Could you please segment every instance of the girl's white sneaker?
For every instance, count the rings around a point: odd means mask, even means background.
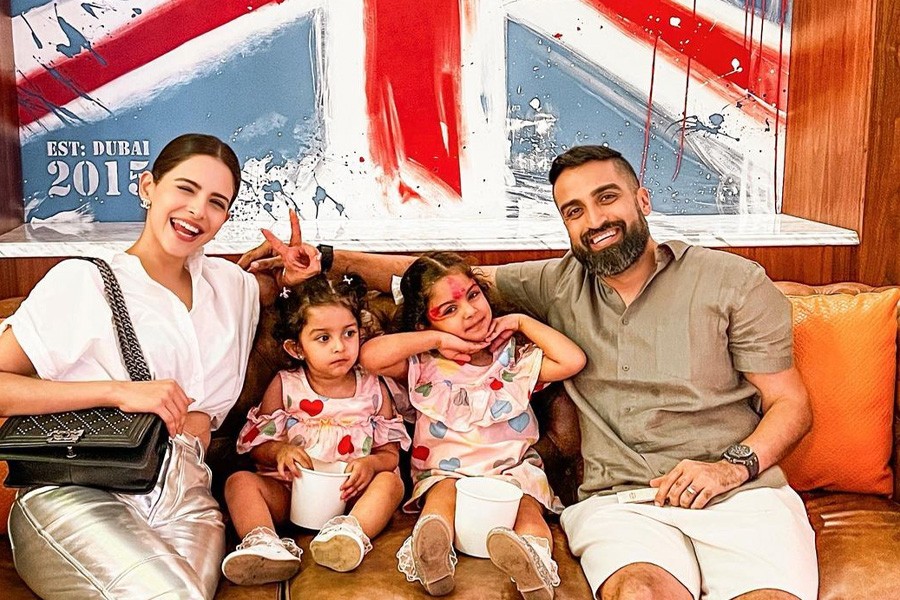
[[[310,547],[313,559],[317,564],[339,572],[347,572],[356,569],[361,563],[365,555],[372,549],[372,545],[355,517],[349,515],[335,517],[328,521],[311,542]]]
[[[237,585],[256,585],[287,580],[296,575],[300,567],[302,551],[291,538],[279,538],[272,529],[265,527],[257,527],[246,535],[236,549],[225,557],[222,564],[222,571],[225,577]]]

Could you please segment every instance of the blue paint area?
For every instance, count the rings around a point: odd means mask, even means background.
[[[95,9],[102,9],[102,7],[100,6],[88,3],[82,3],[81,6],[82,9],[93,17],[98,18],[94,10]]]
[[[40,203],[25,216],[43,218],[88,204],[98,221],[136,221],[145,218],[135,194],[128,189],[130,161],[151,161],[168,141],[185,132],[201,132],[213,134],[230,143],[243,165],[249,159],[267,160],[284,165],[319,149],[319,108],[317,98],[313,49],[317,46],[314,22],[310,15],[280,30],[253,51],[234,53],[212,71],[201,75],[186,84],[164,88],[152,100],[124,110],[115,110],[105,119],[92,123],[79,123],[75,115],[66,116],[67,126],[50,134],[35,135],[22,148],[25,204]],[[73,173],[80,170],[83,178],[89,176],[91,168],[82,163],[89,160],[100,175],[96,193],[83,197],[77,193],[71,175],[65,183],[72,187],[66,195],[47,198],[48,192],[58,175],[47,172],[54,160],[63,161]],[[148,140],[151,157],[93,156],[92,143],[96,140]],[[73,140],[84,154],[56,158],[48,156],[48,141]],[[107,196],[109,160],[117,163],[119,196]],[[268,196],[285,198],[280,181],[274,180],[258,196],[259,205],[269,201]],[[30,97],[29,102],[40,103],[39,99]]]
[[[87,50],[93,54],[102,67],[108,64],[102,57],[93,50],[90,43],[81,32],[62,17],[57,14],[57,20],[63,32],[67,36],[68,44],[56,44],[57,51],[70,58],[78,54],[83,50]]]
[[[647,99],[637,91],[627,89],[600,66],[592,64],[553,41],[546,39],[519,23],[507,21],[507,87],[510,118],[538,122],[555,117],[548,136],[538,135],[537,129],[512,134],[511,159],[515,166],[518,157],[525,163],[528,157],[549,160],[572,146],[585,144],[606,145],[621,152],[639,173],[644,143]],[[668,214],[717,214],[721,212],[716,203],[716,192],[720,175],[707,167],[686,143],[678,177],[674,180],[678,150],[677,137],[664,131],[673,121],[654,112],[645,176],[642,184],[650,190],[653,210]],[[545,181],[547,172],[524,174]],[[537,110],[529,104],[535,97],[541,102]],[[622,60],[611,56],[609,60]]]
[[[18,16],[34,8],[53,3],[54,0],[11,0],[11,16]]]

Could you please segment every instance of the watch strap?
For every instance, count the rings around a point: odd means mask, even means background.
[[[331,245],[321,244],[316,247],[320,254],[321,275],[327,274],[333,265],[334,257],[334,251]]]

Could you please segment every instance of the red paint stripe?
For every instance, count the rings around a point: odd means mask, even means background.
[[[656,61],[659,39],[658,37],[654,42],[652,63],[651,68],[645,127],[644,139],[641,164],[640,169],[639,182],[643,185],[649,151],[651,132],[653,109],[653,97]]]
[[[103,67],[90,52],[84,50],[74,56],[49,65],[80,89],[89,94],[98,88],[133,70],[142,66],[187,42],[267,4],[280,3],[284,0],[218,0],[213,9],[206,0],[171,0],[164,5],[152,10],[93,46],[94,51],[108,63]],[[78,98],[76,92],[60,82],[43,68],[19,77],[18,86],[36,93],[52,105],[61,106]],[[19,106],[20,123],[26,125],[47,114],[50,110],[45,106],[31,104],[28,109]]]
[[[775,205],[778,206],[778,198],[782,194],[782,190],[778,188],[778,177],[777,179],[778,165],[779,119],[780,115],[779,108],[786,105],[787,95],[787,90],[781,90],[781,71],[779,68],[779,75],[777,81],[777,90],[775,108],[775,145],[773,178]],[[786,17],[788,9],[788,0],[781,0],[779,19],[780,28],[779,47],[779,54],[781,57],[783,48],[784,36],[784,32],[786,25]],[[787,114],[785,110],[785,127],[787,124]]]
[[[459,1],[452,0],[366,0],[366,20],[367,108],[370,118],[369,141],[373,160],[380,165],[388,177],[397,177],[400,165],[406,160],[415,161],[461,195],[461,178],[459,160],[459,121],[461,62]],[[446,147],[441,125],[443,120],[447,129]],[[412,191],[405,199],[418,196]]]
[[[746,36],[725,26],[721,23],[711,21],[672,0],[583,0],[613,21],[619,23],[622,28],[650,44],[658,37],[662,40],[660,50],[668,49],[668,55],[676,58],[678,54],[693,58],[695,71],[701,65],[707,77],[718,78],[739,88],[731,93],[749,91],[773,107],[777,100],[778,80],[786,66],[780,61],[780,52],[761,43],[751,50],[745,42]],[[742,66],[742,72],[733,73],[732,61],[736,57]],[[672,16],[681,20],[678,27],[670,23]],[[753,44],[752,34],[748,40],[751,48]]]

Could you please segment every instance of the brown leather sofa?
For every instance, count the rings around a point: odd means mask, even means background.
[[[848,600],[860,598],[900,599],[900,505],[888,498],[857,494],[815,492],[804,495],[811,523],[816,533],[820,575],[820,598],[824,600]],[[354,573],[339,574],[317,566],[307,553],[300,574],[288,584],[240,588],[222,579],[216,598],[229,599],[256,598],[427,598],[419,584],[409,584],[397,570],[394,555],[414,524],[414,517],[397,513],[388,529],[374,540],[374,550]],[[580,473],[578,424],[575,409],[559,389],[551,387],[534,400],[543,433],[538,448],[545,461],[551,484],[566,504],[573,501]],[[282,353],[269,335],[273,315],[266,309],[251,359],[246,384],[234,410],[214,438],[208,455],[218,494],[228,473],[247,464],[234,453],[234,442],[248,409],[257,403],[273,374],[282,366]],[[457,571],[457,585],[452,598],[511,599],[519,597],[513,584],[488,561],[461,556]],[[588,599],[591,594],[576,558],[569,552],[564,534],[556,521],[551,523],[562,584],[556,593],[560,599]],[[15,574],[8,538],[0,536],[0,597],[7,599],[36,598]],[[782,291],[793,294],[856,292],[872,289],[859,284],[839,284],[817,288],[783,282]],[[899,441],[895,403],[893,471],[898,472]],[[287,528],[285,533],[294,535],[305,550],[312,536],[308,532]],[[0,318],[11,313],[21,299],[0,300]],[[375,302],[375,312],[383,316],[391,307]],[[900,481],[895,479],[895,498],[900,498]]]

